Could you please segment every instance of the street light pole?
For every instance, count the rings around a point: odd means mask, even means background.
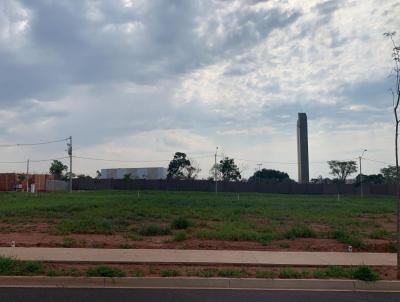
[[[363,197],[363,183],[362,166],[362,158],[364,154],[364,153],[368,150],[364,149],[361,156],[359,156],[359,160],[360,174],[360,193],[362,199]]]

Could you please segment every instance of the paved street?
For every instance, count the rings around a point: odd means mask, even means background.
[[[14,257],[21,260],[36,260],[70,262],[99,262],[110,263],[114,262],[129,263],[193,263],[235,264],[272,265],[359,265],[363,264],[372,266],[376,265],[385,266],[392,266],[396,265],[396,254],[392,253],[357,253],[335,252],[302,252],[248,251],[216,250],[184,250],[162,249],[105,249],[83,248],[26,248],[22,247],[12,248],[3,248],[0,248],[0,255]]]
[[[223,301],[236,302],[242,301],[251,302],[271,301],[278,302],[322,302],[358,302],[379,301],[391,302],[400,301],[400,293],[355,292],[342,292],[272,291],[226,290],[200,290],[158,289],[74,289],[52,288],[0,288],[0,302],[68,302],[72,301],[77,302],[104,302],[109,301],[116,302],[125,301],[146,302],[159,301],[168,302],[177,301],[204,302]]]

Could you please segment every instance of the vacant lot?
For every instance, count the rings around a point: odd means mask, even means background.
[[[0,245],[9,246],[13,240],[17,246],[43,246],[129,248],[193,248],[216,249],[295,250],[344,251],[351,244],[354,251],[395,251],[393,242],[395,227],[395,199],[391,197],[369,197],[343,196],[337,201],[337,196],[285,195],[246,193],[239,194],[227,193],[171,192],[160,192],[97,191],[93,192],[75,192],[71,194],[45,193],[34,195],[23,193],[0,193]]]

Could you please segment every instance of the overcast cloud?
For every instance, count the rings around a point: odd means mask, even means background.
[[[235,157],[247,176],[253,173],[257,161],[264,162],[263,167],[284,170],[296,179],[296,121],[298,112],[306,112],[309,119],[310,172],[312,177],[328,174],[326,160],[356,158],[365,147],[369,158],[393,163],[393,118],[391,112],[391,45],[382,32],[400,30],[400,3],[395,0],[334,1],[288,0],[251,1],[195,0],[112,0],[106,1],[20,0],[1,0],[0,8],[0,144],[41,141],[73,135],[74,153],[79,156],[127,160],[148,161],[170,159],[175,151],[182,151],[197,159],[202,169],[202,176],[207,176],[216,146],[228,156]],[[1,161],[21,161],[66,156],[65,145],[60,144],[26,148],[0,148]],[[167,166],[167,161],[148,163],[115,163],[76,159],[75,173],[93,174],[100,168],[126,166]],[[0,164],[0,171],[20,171],[26,168],[23,164]],[[384,164],[365,161],[365,173],[376,173]],[[47,171],[49,162],[32,164],[33,171]]]

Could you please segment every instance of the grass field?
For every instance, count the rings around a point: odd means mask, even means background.
[[[297,250],[344,250],[351,244],[355,250],[374,251],[394,251],[393,241],[395,228],[395,199],[391,197],[374,197],[342,196],[339,201],[336,196],[306,195],[285,195],[250,193],[233,194],[229,193],[173,192],[162,192],[148,191],[144,192],[114,191],[95,191],[91,192],[74,192],[73,194],[45,193],[34,195],[23,193],[0,193],[0,244],[7,247],[13,239],[19,246],[56,246],[75,247],[79,246],[128,248],[133,247],[204,248],[266,249]]]

